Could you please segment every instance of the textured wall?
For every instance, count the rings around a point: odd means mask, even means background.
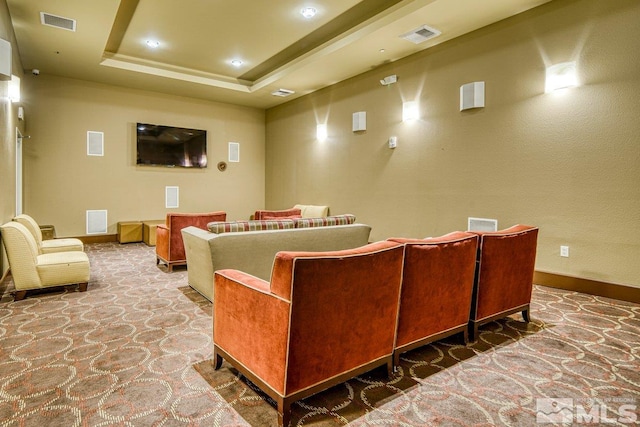
[[[108,233],[115,235],[118,221],[154,219],[164,219],[167,212],[197,212],[226,210],[229,218],[248,218],[251,213],[264,205],[264,110],[196,100],[43,75],[36,76],[25,76],[27,120],[27,131],[32,137],[24,146],[25,170],[25,198],[24,211],[41,223],[55,225],[58,236],[78,236],[86,234],[85,210],[108,209]],[[139,122],[208,130],[208,168],[196,170],[177,168],[136,166],[136,143],[135,126]],[[104,157],[88,156],[86,147],[87,131],[104,131]],[[216,168],[218,161],[227,160],[229,141],[240,142],[240,163],[230,163],[225,173]],[[178,186],[180,206],[176,209],[165,209],[165,186]]]
[[[468,216],[498,219],[500,229],[520,222],[540,226],[537,266],[539,270],[597,280],[640,286],[640,127],[640,25],[640,1],[558,0],[397,62],[388,64],[323,90],[267,111],[266,128],[266,208],[285,208],[297,203],[330,205],[332,213],[354,213],[359,221],[373,225],[372,240],[398,236],[426,237],[466,228]],[[576,59],[581,86],[556,94],[544,94],[545,66]],[[459,112],[459,86],[472,81],[486,81],[486,108]],[[420,101],[421,119],[413,123],[401,123],[402,100]],[[351,131],[352,112],[367,111],[367,130],[358,134]],[[315,140],[315,124],[327,122],[329,138],[322,143]],[[381,77],[397,73],[399,83],[385,87],[378,84]],[[570,245],[570,258],[559,257],[559,245]],[[398,135],[398,148],[387,149],[387,138]]]

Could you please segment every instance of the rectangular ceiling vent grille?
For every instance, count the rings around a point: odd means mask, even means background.
[[[76,32],[76,21],[73,19],[63,17],[43,12],[40,12],[41,20],[41,24],[49,26]]]
[[[295,93],[295,91],[286,89],[279,89],[271,93],[273,96],[286,97],[291,95]]]
[[[418,44],[440,35],[442,33],[438,30],[433,28],[426,25],[420,27],[402,35],[400,37],[413,43]]]

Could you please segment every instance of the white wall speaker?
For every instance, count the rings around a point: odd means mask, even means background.
[[[87,156],[104,156],[104,133],[95,131],[87,131]]]
[[[4,81],[11,80],[12,76],[12,48],[10,42],[2,39],[0,39],[0,80]]]
[[[468,217],[468,231],[473,231],[490,232],[497,231],[498,222],[497,219],[492,219],[480,218]]]
[[[485,106],[485,82],[474,82],[462,85],[460,88],[460,111],[476,108],[481,108]]]
[[[229,142],[228,147],[228,161],[231,162],[239,162],[240,160],[240,144],[236,142]]]
[[[102,234],[107,233],[107,210],[86,210],[86,234]]]
[[[165,186],[165,208],[179,208],[179,187],[175,186]]]
[[[361,131],[365,131],[366,129],[366,111],[361,111],[363,112],[359,112],[353,113],[353,124],[352,128],[353,132]]]

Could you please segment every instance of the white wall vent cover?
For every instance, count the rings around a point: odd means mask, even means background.
[[[55,15],[43,12],[40,12],[41,22],[44,25],[50,26],[71,31],[76,31],[76,20]]]
[[[88,131],[87,134],[87,156],[104,156],[104,132]]]
[[[477,231],[488,232],[497,231],[498,221],[495,219],[478,218],[468,217],[468,231]]]
[[[107,233],[107,210],[86,210],[86,234],[102,234]]]
[[[240,144],[236,142],[229,142],[229,150],[228,161],[231,162],[239,162],[240,160]]]
[[[165,208],[179,208],[179,187],[175,186],[165,186]]]
[[[424,25],[407,33],[400,35],[400,37],[413,43],[418,44],[440,35],[442,32],[426,25]]]
[[[12,46],[10,42],[0,38],[0,80],[4,81],[11,80],[12,76]]]

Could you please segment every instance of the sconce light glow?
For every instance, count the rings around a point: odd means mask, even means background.
[[[566,62],[562,63],[559,63],[546,68],[545,93],[550,93],[556,90],[570,87],[574,87],[578,85],[577,77],[576,64],[575,62]]]
[[[160,46],[160,42],[157,40],[147,40],[146,43],[147,46],[151,48],[157,48]]]
[[[16,103],[20,102],[21,96],[20,79],[17,75],[12,75],[12,77],[8,84],[8,96],[11,101]]]
[[[317,127],[316,132],[316,136],[317,140],[322,142],[326,140],[328,135],[327,130],[327,125],[325,124],[318,124]]]
[[[310,19],[316,15],[317,11],[315,8],[311,7],[306,7],[302,9],[301,10],[300,12],[304,18],[309,19]]]
[[[402,121],[404,122],[409,121],[413,121],[419,119],[420,112],[419,111],[419,105],[417,101],[409,101],[403,103]]]

